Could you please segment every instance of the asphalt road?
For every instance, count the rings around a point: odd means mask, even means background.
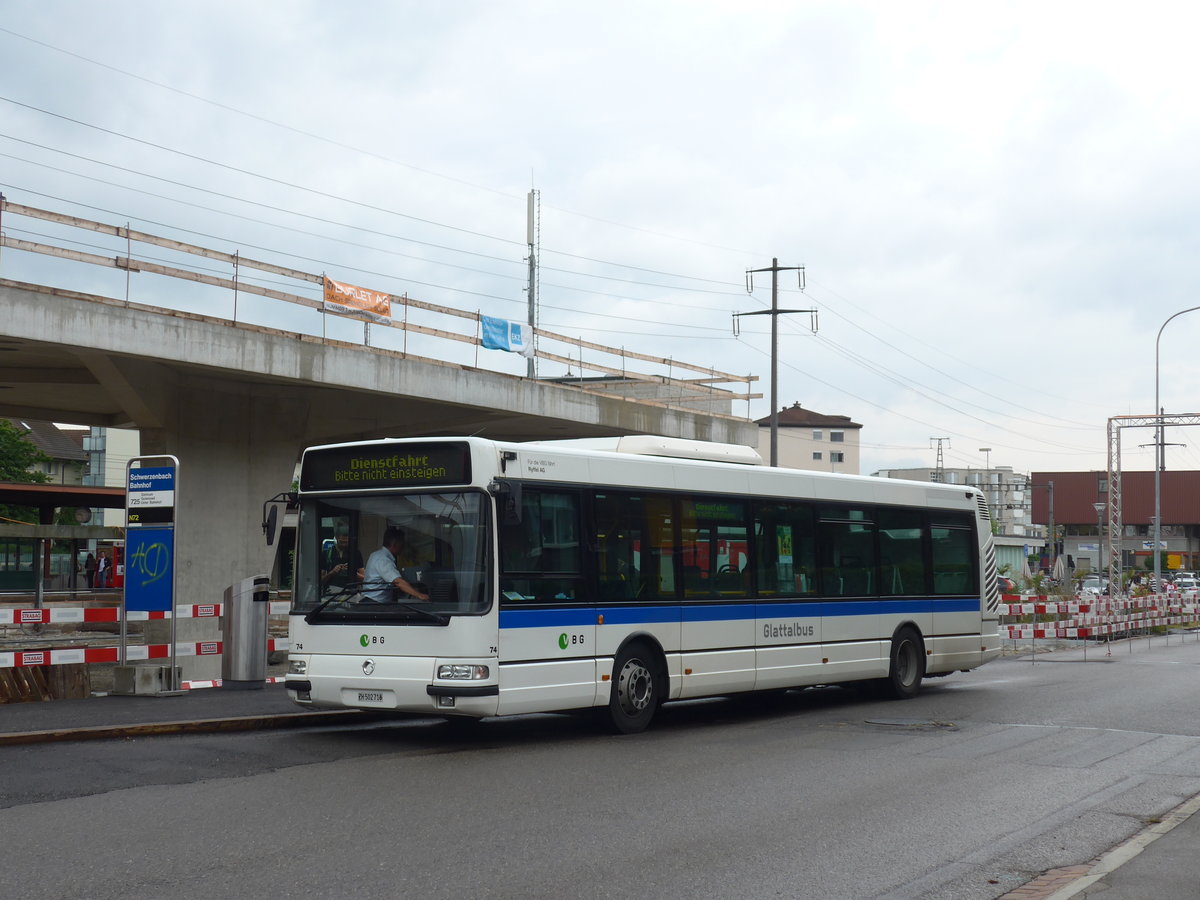
[[[0,896],[126,898],[222,896],[299,897],[781,897],[970,900],[999,897],[1046,869],[1089,861],[1200,790],[1200,711],[1195,703],[1200,642],[1114,648],[1114,656],[1055,654],[1054,661],[999,660],[976,672],[928,682],[920,698],[888,703],[836,688],[669,706],[649,733],[628,737],[604,735],[583,717],[547,716],[485,722],[465,733],[433,719],[267,733],[200,735],[0,748],[0,826],[5,834]]]

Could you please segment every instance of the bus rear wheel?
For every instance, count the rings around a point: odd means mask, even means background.
[[[881,686],[887,695],[896,699],[909,699],[916,696],[919,692],[925,668],[925,658],[923,642],[915,629],[908,627],[900,629],[893,638],[891,647],[889,673],[887,678],[882,680]]]
[[[612,685],[609,706],[609,716],[612,728],[617,733],[630,734],[639,733],[648,727],[662,701],[662,691],[656,656],[646,644],[636,643],[623,648],[614,661]]]

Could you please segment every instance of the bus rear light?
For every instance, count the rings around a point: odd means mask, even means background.
[[[446,664],[438,666],[437,675],[438,679],[453,680],[487,680],[490,676],[490,668],[485,665]]]

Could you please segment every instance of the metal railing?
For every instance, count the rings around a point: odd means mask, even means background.
[[[353,313],[301,292],[325,287],[326,276],[247,257],[240,253],[217,250],[117,225],[103,223],[7,201],[0,194],[0,247],[118,270],[125,275],[125,298],[110,298],[128,306],[179,316],[183,311],[154,301],[152,288],[143,292],[149,296],[134,301],[134,275],[153,275],[182,280],[225,292],[210,296],[200,317],[242,327],[262,327],[249,324],[244,295],[262,298],[319,316],[320,328],[273,329],[307,338],[443,363],[450,360],[471,368],[504,371],[498,355],[495,365],[481,365],[483,313],[426,302],[403,294],[388,294],[393,308],[391,318],[362,317],[362,342],[329,337],[326,317],[338,316],[344,324]],[[602,344],[535,327],[535,359],[565,367],[561,375],[549,375],[539,369],[539,377],[583,390],[670,408],[683,408],[732,418],[734,401],[749,401],[763,396],[749,391],[758,376],[727,373],[712,367]],[[29,232],[37,241],[12,236],[13,216],[49,222],[55,235]],[[283,280],[287,291],[254,283],[255,272]],[[77,229],[99,236],[101,246],[64,237]],[[167,261],[150,259],[146,247],[168,251],[173,256]],[[196,258],[227,268],[204,270]],[[69,244],[107,251],[98,253],[72,248]],[[239,317],[239,295],[243,295],[243,308]]]

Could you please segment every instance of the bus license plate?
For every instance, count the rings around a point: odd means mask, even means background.
[[[396,707],[396,696],[393,690],[383,689],[342,688],[341,693],[341,701],[345,706],[379,707],[392,709]]]

